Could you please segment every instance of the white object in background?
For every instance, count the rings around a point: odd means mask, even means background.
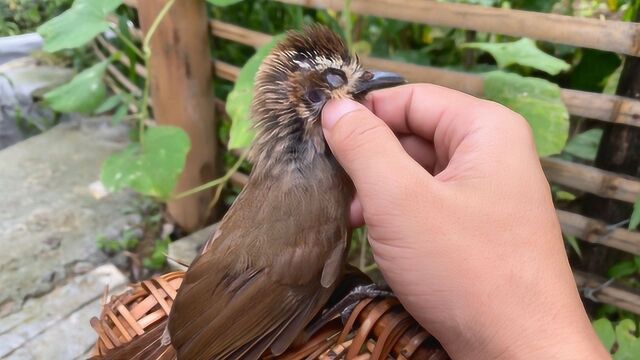
[[[38,33],[28,33],[26,34],[4,37],[0,37],[0,65],[14,59],[30,55],[33,51],[40,50],[43,45],[43,39]]]

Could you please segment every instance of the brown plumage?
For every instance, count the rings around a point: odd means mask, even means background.
[[[179,359],[257,359],[269,349],[275,356],[285,351],[328,300],[343,272],[350,230],[347,222],[349,205],[353,195],[352,184],[332,155],[324,139],[320,123],[320,111],[330,98],[356,98],[378,85],[373,74],[362,69],[357,59],[351,56],[340,38],[325,27],[311,26],[300,32],[290,32],[265,60],[257,74],[252,113],[257,134],[250,156],[254,166],[248,183],[222,220],[216,232],[190,267],[175,300],[164,334],[158,339],[160,329],[154,332],[154,338],[143,336],[133,341],[136,352],[120,352],[128,358],[151,358],[142,353],[174,357],[173,350]]]

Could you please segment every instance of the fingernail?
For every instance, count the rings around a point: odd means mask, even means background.
[[[362,105],[354,101],[346,99],[341,99],[337,100],[330,100],[325,106],[322,112],[322,126],[326,129],[330,129],[343,117],[347,114],[354,111],[362,108]]]

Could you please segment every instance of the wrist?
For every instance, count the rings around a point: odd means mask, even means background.
[[[570,310],[564,310],[559,314],[552,310],[546,310],[551,314],[540,316],[529,316],[522,314],[487,325],[490,329],[479,330],[475,326],[472,334],[463,341],[456,344],[450,350],[448,344],[443,344],[454,359],[564,359],[579,359],[583,360],[610,359],[611,357],[601,344],[583,310],[581,306]]]

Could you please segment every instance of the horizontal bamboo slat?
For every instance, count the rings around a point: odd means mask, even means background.
[[[104,48],[110,55],[115,55],[117,54],[120,55],[115,58],[126,67],[130,67],[131,65],[130,59],[122,53],[122,51],[118,49],[107,40],[101,35],[96,37],[96,40],[100,46]],[[135,71],[139,76],[143,77],[147,77],[147,71],[145,67],[140,63],[136,62],[134,66]]]
[[[476,5],[417,0],[353,0],[351,3],[352,11],[362,15],[369,15],[424,24],[503,34],[511,36],[525,37],[562,44],[604,50],[632,56],[640,56],[640,24],[631,22],[574,17],[570,16],[509,9],[487,7]],[[275,0],[276,2],[318,9],[342,10],[345,1],[339,0]],[[138,0],[124,0],[125,5],[136,7]]]
[[[591,193],[603,197],[633,203],[637,199],[640,194],[640,181],[639,179],[599,169],[585,165],[554,158],[543,158],[541,162],[546,175],[550,182],[570,187],[574,189]]]
[[[107,72],[130,93],[136,96],[142,96],[142,90],[134,84],[112,64],[108,64],[107,67]],[[100,60],[106,60],[108,57],[99,49],[95,43],[92,45],[94,52]]]
[[[220,78],[233,82],[235,81],[239,74],[240,68],[236,66],[227,63],[219,60],[212,60],[212,65],[214,69],[215,75]]]
[[[613,305],[636,314],[640,314],[640,295],[637,291],[614,284],[607,284],[607,279],[591,274],[574,270],[574,278],[578,287],[584,295],[591,295],[592,299],[599,302]]]
[[[640,126],[640,101],[619,96],[602,94],[566,89],[561,89],[561,96],[570,113],[574,115],[603,121],[636,126]],[[455,89],[476,96],[483,96],[483,77],[480,75],[449,70],[428,66],[418,65],[370,57],[362,56],[361,59],[366,67],[399,73],[412,82],[426,82]],[[253,47],[259,47],[271,41],[271,35],[243,28],[239,26],[215,20],[211,21],[212,34],[217,37],[230,40]]]
[[[633,56],[640,56],[640,24],[627,22],[576,17],[527,11],[487,7],[475,5],[418,0],[352,0],[351,9],[355,13],[437,26],[450,27],[522,37],[581,47],[610,51]],[[344,8],[344,0],[275,0],[279,2],[319,9],[330,9],[338,11]]]
[[[599,244],[638,255],[640,255],[640,233],[636,231],[630,231],[625,228],[620,227],[610,226],[599,220],[591,218],[578,214],[562,210],[557,210],[557,214],[562,228],[563,234],[576,237],[584,241],[596,244]]]

